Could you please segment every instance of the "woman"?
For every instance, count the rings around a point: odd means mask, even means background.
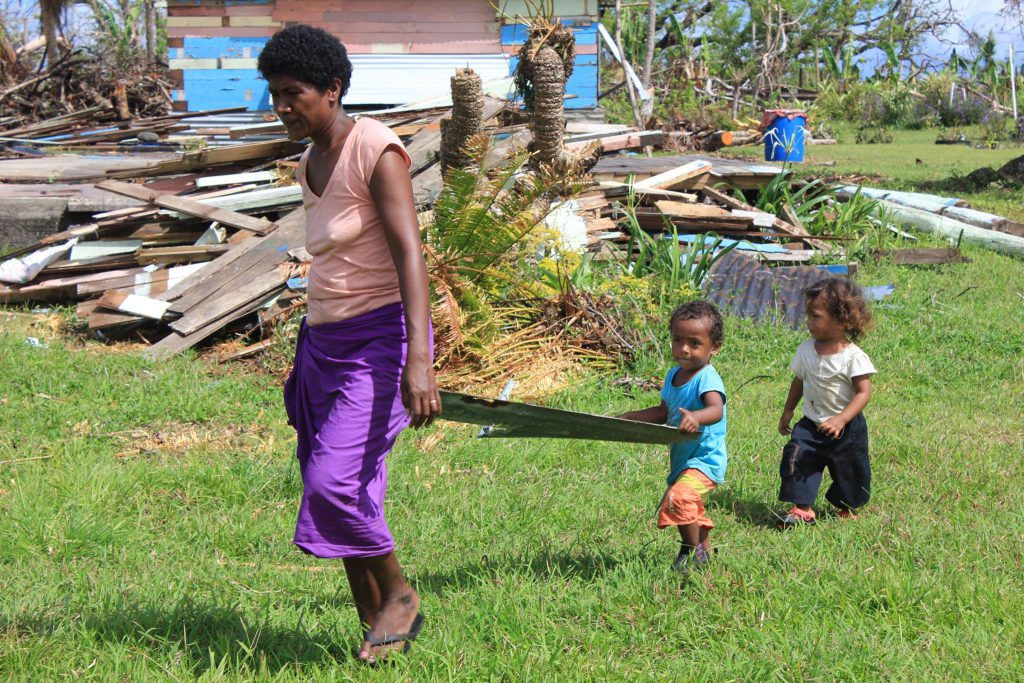
[[[308,280],[308,312],[299,334],[293,371],[284,388],[289,422],[296,428],[303,492],[294,541],[304,551],[322,558],[342,558],[361,622],[367,627],[358,657],[372,664],[396,649],[407,650],[423,624],[417,593],[404,578],[383,513],[386,472],[385,459],[399,433],[408,423],[417,428],[430,423],[442,410],[433,371],[428,283],[408,167],[411,162],[396,134],[373,119],[348,117],[341,103],[351,80],[351,64],[342,43],[322,30],[300,25],[284,29],[269,40],[258,59],[258,70],[268,82],[274,108],[292,140],[312,140],[297,168],[306,214],[306,249],[313,257]]]

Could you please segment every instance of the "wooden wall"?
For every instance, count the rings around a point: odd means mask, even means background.
[[[175,79],[174,101],[176,109],[198,110],[244,105],[253,111],[270,109],[266,84],[256,73],[256,58],[268,38],[289,23],[306,23],[326,29],[341,39],[352,57],[356,73],[348,102],[355,104],[400,104],[418,99],[422,94],[446,89],[454,64],[473,66],[489,80],[511,72],[524,32],[514,17],[523,12],[516,1],[500,0],[497,14],[490,0],[168,0],[168,32],[172,75]],[[566,102],[568,108],[594,107],[597,102],[596,0],[556,0],[556,10],[576,13],[563,18],[577,33],[577,62],[567,90],[576,96]]]

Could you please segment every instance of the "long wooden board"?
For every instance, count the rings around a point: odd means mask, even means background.
[[[491,437],[549,438],[567,438],[635,443],[670,444],[698,438],[698,434],[686,434],[672,427],[544,407],[531,404],[488,399],[455,392],[441,391],[442,403],[442,419],[473,424],[494,426],[485,435]]]
[[[163,193],[148,189],[140,185],[127,183],[115,180],[105,180],[95,184],[99,188],[152,203],[163,208],[170,209],[248,231],[263,235],[273,230],[275,226],[269,221],[226,209],[211,206],[195,200],[170,193]]]

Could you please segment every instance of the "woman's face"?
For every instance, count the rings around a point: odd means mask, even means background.
[[[284,125],[290,139],[296,141],[315,136],[331,124],[337,114],[337,107],[333,105],[339,101],[340,86],[336,81],[325,92],[321,92],[313,85],[289,75],[279,75],[268,78],[269,90],[275,112]]]

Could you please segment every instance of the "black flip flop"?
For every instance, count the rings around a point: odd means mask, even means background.
[[[401,648],[400,652],[407,653],[411,648],[411,642],[415,640],[422,629],[424,621],[423,615],[418,612],[411,626],[409,631],[404,633],[389,634],[379,637],[374,637],[367,631],[364,638],[369,644],[370,648],[388,645],[404,641],[405,645]]]

